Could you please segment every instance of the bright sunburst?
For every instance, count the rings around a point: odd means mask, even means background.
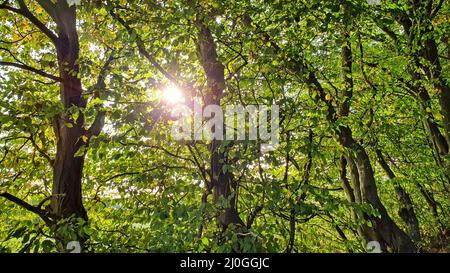
[[[163,91],[163,100],[168,103],[171,104],[176,104],[184,102],[184,96],[182,90],[181,91],[178,87],[171,85],[172,86],[167,86]]]

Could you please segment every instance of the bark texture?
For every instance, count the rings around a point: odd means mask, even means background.
[[[244,227],[245,225],[240,217],[236,207],[236,195],[237,191],[236,184],[233,174],[228,171],[224,171],[225,153],[226,148],[220,144],[224,143],[220,140],[214,139],[210,145],[211,159],[210,163],[211,167],[211,181],[214,201],[217,205],[221,199],[229,200],[229,207],[220,210],[217,220],[224,230],[231,224],[235,224]],[[205,100],[206,105],[219,105],[225,88],[224,65],[218,60],[215,43],[210,30],[205,22],[201,20],[197,20],[196,25],[199,33],[197,43],[197,52],[207,80],[208,93]]]

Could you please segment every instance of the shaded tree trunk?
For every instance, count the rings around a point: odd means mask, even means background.
[[[409,195],[399,183],[395,180],[394,186],[400,206],[398,214],[406,224],[409,236],[416,242],[420,242],[421,239],[419,223],[415,213],[412,201]],[[385,160],[381,151],[377,148],[376,153],[380,164],[390,179],[395,179],[396,177],[394,173],[390,167]]]
[[[443,117],[443,135],[437,124],[428,118],[426,120],[426,126],[436,150],[438,151],[438,165],[447,169],[446,177],[447,183],[446,187],[447,193],[450,182],[450,162],[448,159],[450,143],[450,88],[446,80],[442,74],[442,66],[440,60],[437,43],[432,34],[434,30],[432,21],[438,11],[442,6],[437,6],[435,11],[433,8],[433,1],[425,1],[413,0],[409,12],[399,11],[395,18],[402,27],[409,40],[410,49],[414,59],[414,66],[410,70],[413,80],[427,79],[433,86],[439,101],[440,111]],[[416,90],[422,102],[427,106],[431,108],[429,102],[430,98],[428,93],[423,86]],[[419,69],[424,72],[420,73],[414,71],[420,70]],[[442,160],[440,156],[445,156]]]
[[[358,212],[353,215],[360,219],[372,222],[372,227],[364,225],[359,231],[360,235],[367,241],[378,241],[381,245],[383,249],[395,252],[414,252],[416,248],[407,234],[400,229],[390,217],[387,212],[378,195],[373,169],[368,155],[364,147],[353,138],[351,129],[349,127],[340,125],[337,130],[337,140],[344,148],[348,149],[347,161],[350,162],[350,166],[353,184],[353,198],[348,188],[346,191],[348,196],[357,203],[361,204],[366,203],[371,204],[380,213],[380,217],[376,217]],[[345,4],[342,6],[344,17],[340,30],[343,41],[341,48],[341,73],[344,87],[340,94],[338,112],[338,117],[332,115],[331,123],[335,123],[339,117],[347,117],[350,113],[350,101],[353,95],[352,54],[350,35],[350,25],[348,21],[351,15]],[[346,183],[343,187],[348,187],[350,183]]]
[[[442,164],[440,157],[449,153],[449,146],[447,140],[441,132],[438,123],[434,122],[434,118],[432,114],[428,113],[424,120],[425,125],[427,132],[430,137],[434,149],[436,153],[439,158],[438,164]],[[414,85],[414,90],[418,95],[424,110],[431,105],[431,99],[426,89],[421,86]],[[416,73],[412,71],[410,73],[415,81],[420,81],[420,76]]]
[[[425,43],[421,52],[422,57],[428,61],[430,65],[424,67],[427,77],[433,84],[436,90],[443,118],[445,137],[448,144],[450,141],[450,89],[446,81],[443,77],[441,72],[442,68],[439,57],[438,53],[437,44],[434,39],[427,39]],[[429,29],[432,29],[432,25],[430,22],[428,25]],[[447,152],[448,154],[448,147]]]
[[[390,217],[387,212],[378,195],[372,167],[368,156],[364,148],[352,138],[351,131],[347,128],[341,128],[339,138],[342,145],[350,150],[352,155],[347,156],[347,161],[351,161],[351,169],[353,184],[353,189],[356,203],[362,204],[367,203],[373,206],[380,213],[380,217],[364,214],[360,212],[355,213],[357,219],[369,221],[372,223],[372,227],[363,225],[358,232],[367,241],[378,241],[385,250],[396,252],[414,252],[416,249],[408,235],[400,229]]]
[[[79,56],[79,45],[76,27],[76,10],[75,6],[69,7],[65,1],[58,1],[49,12],[57,23],[58,41],[56,45],[57,51],[57,57],[60,76],[63,80],[60,86],[60,95],[64,108],[64,113],[58,116],[54,120],[54,130],[57,140],[57,146],[56,157],[54,165],[53,182],[53,198],[51,203],[52,211],[56,218],[65,218],[73,216],[87,220],[87,215],[82,203],[81,185],[84,161],[84,152],[77,156],[75,155],[79,149],[86,145],[85,140],[84,117],[80,110],[77,115],[77,119],[73,120],[69,110],[76,111],[86,107],[86,102],[82,95],[82,88],[80,79],[78,78],[79,68],[78,64]]]
[[[225,160],[224,152],[227,147],[221,147],[222,141],[216,139],[212,141],[210,148],[211,158],[211,181],[214,201],[217,205],[221,199],[229,200],[229,207],[220,210],[217,218],[219,223],[224,230],[231,224],[236,224],[244,227],[245,225],[240,217],[236,207],[236,186],[234,178],[231,172],[225,172],[223,168]],[[205,22],[198,20],[195,22],[199,32],[197,43],[197,53],[206,76],[207,80],[208,94],[205,100],[206,105],[219,105],[225,88],[224,65],[218,60],[214,40],[210,31]]]

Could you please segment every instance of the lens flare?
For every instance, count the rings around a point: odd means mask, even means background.
[[[167,86],[163,91],[163,100],[168,103],[170,104],[174,104],[183,103],[184,101],[184,96],[182,90],[175,86]]]

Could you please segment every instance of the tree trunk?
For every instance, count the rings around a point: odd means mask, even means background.
[[[409,236],[416,242],[420,242],[421,239],[419,223],[415,213],[412,201],[409,195],[398,182],[394,182],[394,186],[400,206],[398,213],[399,215],[406,224]],[[394,173],[390,167],[385,160],[381,151],[377,148],[376,153],[380,164],[390,179],[395,179],[396,177]]]
[[[436,15],[431,7],[426,5],[432,4],[432,1],[419,1],[415,0],[409,13],[403,11],[398,14],[396,18],[397,22],[402,25],[406,34],[409,38],[409,44],[414,45],[419,44],[419,49],[411,48],[415,59],[415,66],[410,69],[414,82],[424,78],[431,82],[436,91],[440,107],[440,111],[443,117],[443,124],[444,134],[441,134],[439,129],[434,122],[426,120],[427,126],[433,142],[439,153],[438,165],[447,169],[446,178],[448,186],[450,183],[450,162],[448,159],[450,143],[450,88],[446,80],[442,74],[442,68],[439,55],[437,42],[433,37],[434,26],[432,21],[435,15]],[[429,102],[429,95],[422,86],[419,95],[420,99],[424,102]],[[446,156],[441,162],[440,154]],[[413,72],[419,69],[424,73]],[[417,41],[418,37],[426,39]],[[426,64],[419,58],[426,60]],[[413,13],[414,17],[410,17]]]
[[[219,223],[224,230],[231,224],[236,224],[244,227],[245,225],[240,217],[236,207],[236,191],[234,178],[231,172],[225,172],[223,168],[225,158],[224,153],[225,147],[220,147],[222,142],[221,140],[214,139],[211,144],[210,148],[211,156],[211,181],[214,199],[214,203],[218,204],[221,199],[229,200],[229,205],[225,208],[220,210],[217,218]],[[205,100],[206,105],[220,105],[220,101],[225,88],[224,65],[218,60],[214,40],[208,27],[203,21],[197,20],[196,24],[199,31],[197,43],[197,51],[199,58],[207,79],[208,93]]]
[[[431,113],[428,113],[424,120],[427,132],[430,137],[434,147],[433,147],[439,157],[448,154],[449,150],[449,146],[447,140],[442,134],[440,130],[438,125],[433,120],[435,119]],[[426,89],[421,86],[414,85],[414,90],[418,95],[424,110],[431,105],[431,99]],[[420,79],[416,72],[411,71],[410,73],[415,81],[421,80]],[[440,164],[440,162],[437,163]]]
[[[349,193],[351,192],[347,189],[348,196],[355,200],[356,203],[362,204],[367,203],[372,205],[380,213],[380,217],[376,217],[358,212],[354,214],[358,219],[372,222],[372,227],[363,225],[359,231],[360,235],[367,241],[378,241],[384,250],[389,250],[395,252],[415,252],[415,247],[411,240],[395,223],[389,216],[378,195],[374,174],[370,159],[365,150],[353,137],[350,127],[340,125],[337,129],[337,140],[344,148],[348,149],[350,153],[347,157],[347,162],[349,160],[353,184],[353,198]],[[346,4],[342,4],[342,10],[345,16],[340,26],[340,33],[343,38],[343,42],[341,46],[341,74],[344,87],[340,93],[338,113],[338,117],[333,117],[330,122],[335,123],[338,118],[349,116],[350,112],[350,101],[353,95],[353,78],[352,69],[353,61],[350,34],[351,24],[349,23],[351,16],[350,12]]]
[[[424,47],[422,51],[422,57],[426,59],[429,63],[429,67],[424,67],[428,78],[433,84],[437,92],[441,109],[441,114],[443,115],[443,119],[445,135],[448,144],[450,141],[450,89],[442,75],[442,67],[440,63],[436,41],[433,39],[428,39],[425,43]],[[432,24],[430,23],[428,28],[432,28]]]
[[[60,117],[54,121],[54,130],[57,137],[57,148],[56,157],[53,174],[53,188],[52,211],[56,218],[67,218],[71,216],[80,217],[87,221],[87,215],[82,203],[81,184],[84,160],[84,154],[75,158],[75,153],[79,150],[83,143],[82,137],[83,133],[82,125],[76,124],[71,128],[68,128],[66,124],[70,124],[68,118]]]
[[[378,195],[372,167],[368,156],[364,148],[353,139],[350,128],[344,127],[340,127],[339,141],[343,147],[347,148],[354,154],[350,156],[346,160],[352,160],[357,168],[351,168],[353,179],[358,179],[354,185],[359,185],[359,188],[354,187],[355,197],[359,195],[361,196],[360,204],[367,203],[372,205],[380,213],[380,217],[364,214],[363,219],[371,222],[373,227],[363,226],[361,230],[362,237],[367,241],[378,241],[383,249],[394,252],[415,252],[416,248],[406,233],[401,230],[390,217],[387,212]]]
[[[63,80],[60,85],[60,98],[64,108],[64,112],[53,119],[53,126],[54,132],[57,140],[56,157],[54,162],[52,196],[51,205],[53,218],[57,221],[61,219],[80,218],[87,221],[88,217],[82,201],[82,178],[85,152],[87,144],[87,132],[84,128],[85,123],[83,114],[81,110],[86,107],[86,101],[82,96],[82,87],[81,82],[78,76],[79,70],[79,45],[76,27],[76,10],[75,6],[69,7],[65,1],[58,1],[49,12],[57,24],[58,40],[56,44],[59,75]],[[60,244],[65,246],[67,242],[75,238],[60,238]],[[76,238],[82,244],[86,238],[80,238],[79,234],[75,234]],[[73,120],[74,117],[73,112],[77,112],[76,120]]]

